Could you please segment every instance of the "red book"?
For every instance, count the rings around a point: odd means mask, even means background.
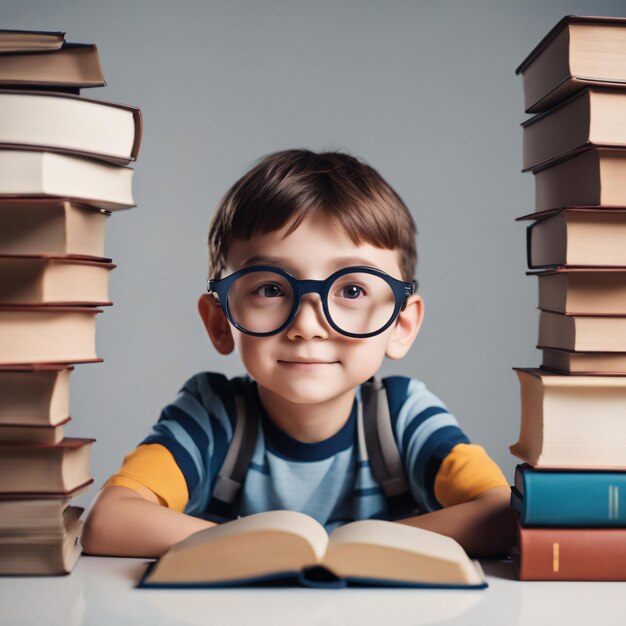
[[[517,568],[520,580],[597,581],[626,581],[626,528],[526,528],[518,525],[517,552],[511,556]]]

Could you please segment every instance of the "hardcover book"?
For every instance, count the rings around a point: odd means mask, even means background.
[[[41,363],[63,363],[96,362],[100,361],[95,352],[95,317],[103,310],[85,307],[29,306],[1,306],[0,311],[0,364],[5,365]]]
[[[626,472],[559,470],[560,471],[534,469],[528,463],[516,466],[514,486],[511,497],[511,505],[517,512],[522,526],[576,527],[626,527]]]
[[[586,528],[582,529],[570,528],[534,528],[518,526],[517,548],[511,556],[517,569],[521,580],[588,581],[626,581],[626,528]]]
[[[626,173],[626,149],[590,148],[537,169],[533,170],[535,181],[535,212],[566,207],[589,207],[622,208],[626,207],[626,188],[623,183]]]
[[[550,349],[546,348],[542,350],[542,368],[572,375],[619,375],[626,376],[626,353],[592,352],[576,352],[569,350]]]
[[[95,440],[84,438],[66,438],[57,445],[53,445],[4,443],[0,444],[0,493],[9,494],[32,494],[49,493],[64,494],[86,484],[90,480],[89,467],[91,452],[91,446]]]
[[[0,54],[0,86],[7,87],[14,87],[33,86],[54,88],[59,87],[79,88],[104,86],[106,84],[101,70],[97,47],[92,44],[70,44],[66,43],[59,50],[48,52],[21,52],[17,54]]]
[[[538,308],[542,310],[569,315],[626,315],[626,269],[604,268],[584,268],[560,267],[553,270],[530,272],[526,274],[537,276],[539,289]]]
[[[0,90],[0,146],[16,148],[33,148],[43,150],[64,152],[101,159],[124,165],[136,160],[141,142],[142,122],[140,110],[135,107],[61,93],[15,90]]]
[[[569,15],[560,20],[532,51],[516,70],[516,74],[521,74],[523,79],[525,111],[529,113],[544,111],[575,92],[589,85],[604,85],[614,87],[626,87],[626,18],[613,17]]]
[[[626,470],[626,421],[623,416],[626,403],[626,377],[612,376],[566,376],[538,369],[515,368],[520,383],[521,409],[520,432],[518,441],[510,447],[510,453],[536,468]]]
[[[61,535],[64,531],[64,515],[72,498],[86,493],[93,481],[89,482],[67,493],[55,494],[0,494],[0,536],[27,537],[31,535]]]
[[[105,225],[110,213],[78,205],[64,199],[0,198],[0,255],[29,255],[74,256],[98,259],[104,258]]]
[[[19,535],[0,535],[0,575],[43,575],[66,574],[71,572],[79,557],[81,552],[79,541],[82,531],[82,521],[80,517],[83,512],[82,508],[70,506],[66,508],[63,517],[63,528],[61,532],[43,534],[32,534],[28,536]]]
[[[33,425],[55,427],[65,422],[69,416],[69,376],[74,367],[63,365],[38,365],[31,364],[23,366],[0,367],[0,425],[24,426]]]
[[[541,311],[539,318],[539,326],[538,347],[587,352],[626,352],[626,316],[570,315]]]
[[[559,105],[522,123],[523,133],[523,167],[525,172],[564,156],[591,146],[600,147],[626,147],[626,125],[623,121],[626,116],[626,90],[612,90],[597,88],[590,88],[578,93]]]
[[[527,230],[527,258],[529,268],[564,266],[586,267],[609,266],[626,268],[626,249],[623,244],[626,233],[626,210],[575,208],[567,208],[529,215],[517,219],[536,219]]]
[[[64,426],[72,419],[69,417],[62,422],[54,426],[27,424],[29,425],[6,423],[8,424],[0,423],[0,443],[29,443],[49,445],[55,445],[61,442],[64,437]]]
[[[91,261],[64,257],[18,257],[0,256],[0,305],[85,305],[98,306],[111,305],[108,294],[109,273],[116,267],[113,263]]]
[[[131,168],[84,158],[49,152],[30,150],[0,149],[0,194],[7,198],[18,197],[54,197],[67,199],[96,208],[110,211],[130,208],[135,206],[132,194],[132,178],[134,170]]]
[[[260,513],[215,526],[194,534],[173,546],[149,567],[138,586],[146,588],[171,587],[225,587],[255,584],[289,584],[316,587],[344,587],[348,585],[359,585],[421,587],[455,587],[482,588],[487,586],[480,565],[470,559],[459,544],[451,538],[432,532],[396,523],[378,520],[356,521],[337,528],[328,536],[324,528],[314,519],[302,513],[278,510]]]
[[[0,53],[32,52],[57,50],[61,48],[65,40],[65,32],[44,31],[16,30],[1,29],[0,32]]]

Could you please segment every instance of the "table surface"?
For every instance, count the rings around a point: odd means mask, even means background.
[[[281,589],[163,590],[135,589],[136,584],[149,561],[145,559],[82,556],[71,575],[59,577],[0,577],[0,624],[8,626],[31,625],[100,625],[147,624],[154,626],[181,624],[217,624],[264,626],[378,626],[386,622],[398,626],[405,624],[522,625],[538,626],[559,624],[593,626],[626,624],[626,584],[589,582],[519,582],[511,563],[502,561],[481,561],[490,587],[480,590],[367,589],[322,590],[293,588]]]

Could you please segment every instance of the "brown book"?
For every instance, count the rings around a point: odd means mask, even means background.
[[[65,438],[59,444],[52,446],[36,444],[26,444],[4,443],[0,444],[0,493],[52,493],[63,494],[85,484],[91,479],[89,469],[92,443],[96,440],[83,438]]]
[[[0,443],[13,443],[32,444],[55,445],[61,442],[64,437],[64,426],[72,419],[69,417],[58,425],[50,426],[35,424],[21,425],[23,424],[0,423]]]
[[[0,149],[0,195],[7,197],[57,197],[70,199],[79,203],[110,211],[128,208],[135,206],[132,193],[132,168],[64,154],[34,150]]]
[[[108,295],[109,272],[116,267],[115,264],[62,257],[0,257],[0,305],[111,305]]]
[[[523,122],[523,167],[525,171],[544,165],[548,162],[591,146],[600,147],[626,147],[626,141],[626,90],[611,90],[599,88],[590,88],[576,94],[556,107]]]
[[[81,553],[81,548],[79,543],[82,530],[82,522],[80,518],[84,509],[71,506],[66,508],[63,514],[63,530],[58,533],[33,534],[28,536],[18,535],[0,536],[0,575],[58,575],[70,573],[75,565]]]
[[[606,85],[616,87],[626,87],[626,19],[617,17],[585,16],[569,15],[560,20],[532,51],[515,71],[523,77],[525,112],[530,113],[542,112],[587,85]]]
[[[0,425],[23,426],[33,425],[55,427],[65,422],[69,416],[69,376],[74,367],[61,365],[30,365],[21,367],[0,367]]]
[[[0,494],[0,536],[27,537],[33,535],[61,535],[64,531],[64,515],[72,498],[87,492],[94,480],[90,480],[86,483],[67,493],[61,494]]]
[[[0,53],[10,53],[41,52],[59,50],[62,46],[65,40],[65,33],[63,32],[1,29],[0,32]]]
[[[519,219],[536,219],[527,230],[527,260],[529,268],[551,267],[563,265],[588,267],[601,266],[626,267],[626,247],[623,242],[626,235],[626,210],[567,208],[542,213],[526,215]]]
[[[526,273],[537,276],[539,289],[538,308],[542,310],[569,315],[626,315],[626,269],[606,268],[580,268],[560,267],[555,269]]]
[[[626,149],[589,148],[566,158],[560,159],[534,171],[535,181],[535,211],[539,212],[566,207],[591,207],[622,208],[626,207],[626,187],[623,183],[626,173]]]
[[[590,352],[577,352],[566,350],[544,348],[542,352],[542,368],[562,373],[574,375],[619,375],[626,376],[626,353]]]
[[[517,549],[511,557],[517,569],[520,580],[565,581],[626,581],[626,529],[620,528],[545,528],[523,527],[518,524],[517,537]]]
[[[66,93],[14,90],[0,90],[0,119],[11,120],[10,124],[0,124],[0,145],[13,148],[36,149],[86,156],[125,165],[137,158],[142,136],[142,120],[140,111],[137,107],[90,99]]]
[[[102,310],[85,307],[34,307],[2,306],[0,310],[0,364],[4,365],[38,363],[64,363],[95,362],[99,360],[95,352],[95,326],[96,316]]]
[[[31,255],[72,256],[100,259],[104,256],[105,224],[110,213],[81,206],[64,199],[54,199],[0,198],[0,255]]]
[[[544,311],[540,311],[539,326],[538,348],[552,348],[585,352],[626,352],[626,316],[610,316],[566,315]]]
[[[521,409],[520,432],[518,441],[510,447],[511,453],[530,465],[541,468],[613,469],[618,470],[626,469],[626,457],[624,453],[624,443],[626,439],[626,421],[623,416],[626,403],[626,377],[610,376],[575,376],[561,375],[539,369],[515,368],[520,384]]]
[[[0,54],[0,86],[7,87],[37,86],[82,88],[87,87],[97,87],[106,85],[101,68],[97,48],[92,44],[80,44],[66,43],[58,51],[9,54]]]

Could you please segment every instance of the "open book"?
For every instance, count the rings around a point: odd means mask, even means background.
[[[485,588],[487,584],[479,564],[471,560],[455,540],[433,532],[387,521],[375,520],[356,521],[335,529],[329,536],[317,521],[302,513],[279,510],[255,514],[200,531],[173,546],[155,562],[151,563],[138,586],[144,588],[167,587],[222,587],[255,584],[293,584],[314,587],[344,587],[348,585]]]

